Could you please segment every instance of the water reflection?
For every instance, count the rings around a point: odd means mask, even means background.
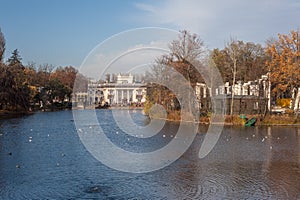
[[[199,131],[192,145],[179,159],[169,166],[154,172],[143,174],[135,174],[119,172],[105,166],[92,157],[80,142],[72,120],[72,113],[68,111],[54,113],[40,113],[24,118],[0,121],[0,164],[0,199],[225,199],[300,199],[300,129],[296,127],[225,127],[219,140],[212,152],[202,159],[198,158],[199,149],[203,141],[207,130],[207,126],[199,126]],[[108,118],[111,114],[107,111],[98,111],[100,122],[108,132],[108,137],[121,147],[138,152],[146,152],[163,146],[175,138],[174,131],[176,132],[178,124],[174,123],[167,123],[162,131],[154,137],[141,139],[126,135]],[[139,111],[130,115],[138,125],[142,125],[147,120]],[[184,143],[184,138],[176,138]],[[28,142],[31,136],[32,141]],[[129,136],[131,140],[126,140]]]
[[[266,156],[265,162],[264,162],[262,167],[262,171],[265,172],[269,171],[269,169],[272,159],[272,154],[273,150],[272,152],[273,147],[272,144],[272,140],[271,127],[267,127],[267,132],[265,136],[263,137],[262,142],[265,142],[266,143],[266,147],[270,147],[268,148],[270,149],[266,148],[265,152]]]

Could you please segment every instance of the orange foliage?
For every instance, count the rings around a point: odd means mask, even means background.
[[[289,35],[278,34],[278,40],[269,45],[266,52],[270,55],[270,61],[266,63],[270,69],[270,75],[271,81],[275,86],[272,92],[277,95],[277,97],[284,93],[291,95],[291,90],[296,87],[296,88],[300,86],[300,34],[299,30],[295,31],[292,30]]]
[[[283,107],[284,108],[288,108],[289,107],[291,103],[291,99],[290,98],[287,98],[283,99],[277,99],[276,101],[276,105],[279,106]]]
[[[73,88],[74,82],[76,78],[76,75],[78,71],[73,67],[71,66],[67,66],[69,67],[63,67],[65,68],[60,67],[58,68],[51,74],[50,79],[57,79],[66,86],[70,87],[68,88]]]

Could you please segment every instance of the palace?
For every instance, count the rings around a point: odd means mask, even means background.
[[[95,81],[91,81],[88,85],[88,91],[86,92],[76,93],[74,101],[79,103],[84,105],[82,106],[102,105],[102,106],[106,104],[112,106],[126,106],[130,105],[141,106],[146,100],[146,84],[141,82],[135,81],[133,75],[129,74],[118,74],[114,82],[107,81],[103,83],[99,83]]]

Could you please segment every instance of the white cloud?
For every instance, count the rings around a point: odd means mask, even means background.
[[[134,29],[117,34],[109,38],[94,48],[86,58],[80,68],[80,72],[89,77],[96,79],[100,78],[107,73],[115,73],[132,71],[132,74],[143,71],[142,66],[146,66],[154,62],[156,58],[168,52],[168,46],[170,42],[178,37],[178,32],[170,29],[152,28],[142,28],[140,29]]]
[[[101,51],[104,49],[95,49],[87,58],[84,63],[81,67],[80,72],[89,77],[96,79],[104,78],[104,75],[108,73],[125,73],[129,72],[134,73],[142,73],[151,67],[156,59],[164,54],[168,53],[168,47],[169,41],[152,41],[146,44],[137,44],[128,48],[124,50],[108,51]]]
[[[147,24],[152,24],[162,26],[174,27],[178,29],[187,29],[200,35],[209,46],[209,48],[222,47],[225,42],[229,40],[230,36],[243,40],[263,43],[266,39],[279,33],[287,33],[292,29],[296,29],[299,24],[300,15],[299,8],[299,1],[291,0],[253,0],[249,1],[235,0],[209,0],[189,0],[185,1],[179,0],[166,0],[162,1],[156,1],[156,4],[136,4],[136,7],[145,13],[140,17],[143,22]]]

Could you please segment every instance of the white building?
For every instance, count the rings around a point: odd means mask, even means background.
[[[237,81],[235,85],[233,86],[228,83],[230,82],[226,82],[225,84],[218,87],[214,90],[214,94],[212,95],[231,95],[233,90],[235,96],[247,96],[260,97],[268,99],[268,103],[267,106],[270,111],[271,107],[271,85],[267,75],[263,75],[260,79],[243,83],[241,82],[243,81]],[[209,88],[206,84],[202,83],[197,83],[195,90],[196,90],[196,95],[201,107],[201,99],[205,99],[208,95],[210,97],[212,96],[211,92],[211,88]]]
[[[129,105],[134,104],[139,105],[143,104],[146,100],[146,84],[134,82],[132,74],[123,75],[119,74],[117,77],[116,83],[104,83],[98,84],[92,83],[88,85],[88,98],[90,105],[95,104],[99,104],[103,105],[107,103],[112,106]]]
[[[118,74],[117,79],[117,84],[132,84],[134,83],[133,78],[134,77],[130,74],[128,75],[124,75]]]
[[[81,108],[85,108],[88,101],[88,93],[86,92],[76,92],[76,93],[72,95],[72,102],[74,107]]]

